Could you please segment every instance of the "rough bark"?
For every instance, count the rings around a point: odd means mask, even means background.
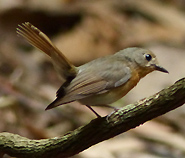
[[[127,131],[140,125],[147,121],[166,113],[184,104],[185,102],[185,77],[171,86],[167,88],[148,98],[143,99],[133,104],[128,105],[121,109],[112,113],[112,114],[106,117],[98,118],[93,120],[88,124],[66,134],[66,135],[48,139],[36,140],[31,140],[27,138],[18,135],[5,132],[0,133],[0,155],[3,155],[5,153],[14,156],[22,158],[29,158],[27,157],[36,158],[52,158],[50,157],[61,158],[68,157],[76,154],[98,143],[113,137],[117,135]]]

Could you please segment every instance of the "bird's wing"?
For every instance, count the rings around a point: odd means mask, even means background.
[[[28,22],[24,23],[20,24],[22,25],[18,25],[17,32],[17,33],[25,38],[30,44],[39,49],[51,57],[53,63],[60,76],[65,79],[68,79],[68,77],[75,77],[77,72],[75,68],[70,62],[62,53],[51,41],[46,35],[37,28]]]
[[[98,74],[95,70],[95,72],[88,71],[90,72],[83,72],[76,77],[67,88],[66,91],[66,93],[72,95],[76,94],[80,97],[89,96],[95,94],[101,94],[106,92],[112,89],[120,86],[127,82],[130,79],[131,75],[130,69],[129,67],[121,66],[119,70],[113,66],[109,70],[100,72]]]
[[[115,63],[115,65],[102,65],[102,67],[98,67],[101,65],[96,66],[97,70],[96,68],[90,70],[87,68],[81,72],[74,78],[70,84],[66,89],[64,94],[64,90],[59,89],[57,93],[57,97],[55,101],[48,106],[47,109],[50,109],[62,104],[68,103],[77,100],[85,98],[93,95],[102,94],[107,92],[113,88],[119,87],[120,86],[126,83],[131,77],[131,73],[130,68],[119,62],[120,63]]]

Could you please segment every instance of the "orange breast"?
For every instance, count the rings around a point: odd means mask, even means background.
[[[110,104],[118,100],[127,94],[132,88],[136,86],[140,79],[138,73],[135,71],[133,71],[132,74],[132,76],[126,83],[119,87],[115,88],[114,88],[111,90],[105,93],[101,94],[94,95],[83,99],[79,100],[79,102],[85,105],[97,106],[103,104]]]

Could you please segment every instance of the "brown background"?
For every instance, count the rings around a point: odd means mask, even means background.
[[[34,139],[47,138],[65,134],[65,133],[89,122],[95,116],[90,110],[76,102],[48,111],[44,111],[45,107],[55,98],[55,93],[62,83],[58,77],[48,57],[32,47],[16,34],[16,29],[17,25],[27,21],[31,23],[47,34],[62,52],[77,66],[99,57],[114,53],[127,47],[135,46],[147,48],[151,50],[156,54],[161,65],[167,69],[170,73],[166,74],[155,72],[147,76],[126,96],[121,100],[115,103],[116,106],[122,106],[137,101],[137,100],[151,95],[172,84],[177,80],[185,76],[185,2],[182,0],[144,0],[140,1],[128,0],[55,0],[21,0],[1,0],[0,3],[0,132],[6,131],[19,134],[19,135]],[[75,156],[77,158],[161,158],[165,157],[177,158],[185,157],[185,108],[181,107],[165,115],[148,122],[141,126],[97,145]],[[110,109],[102,108],[95,108],[102,116],[111,113]]]

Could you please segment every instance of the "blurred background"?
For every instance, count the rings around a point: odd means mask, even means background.
[[[172,84],[177,80],[185,76],[185,0],[144,0],[140,1],[130,0],[41,0],[0,0],[0,132],[9,132],[33,139],[37,139],[48,138],[63,135],[67,132],[86,124],[96,117],[90,110],[76,102],[61,106],[48,111],[44,110],[48,104],[55,99],[55,93],[62,83],[55,71],[48,57],[30,45],[21,37],[16,34],[16,29],[19,23],[30,22],[48,35],[57,46],[66,56],[73,63],[77,66],[85,63],[99,57],[114,53],[124,48],[136,46],[150,49],[156,54],[161,65],[167,69],[170,73],[166,74],[158,72],[153,72],[140,81],[140,83],[120,101],[113,104],[116,106],[123,106],[149,96]],[[177,109],[116,137],[98,144],[73,157],[75,158],[185,158],[185,106]],[[101,115],[104,116],[110,113],[111,109],[95,107],[94,109]]]

